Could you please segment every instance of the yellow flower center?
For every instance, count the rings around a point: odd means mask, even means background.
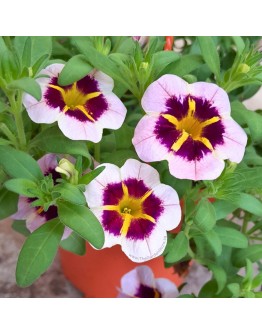
[[[163,114],[162,116],[175,126],[177,130],[181,131],[181,134],[171,147],[173,151],[178,151],[187,139],[190,137],[194,140],[202,142],[207,148],[213,151],[213,147],[209,140],[203,136],[202,136],[204,128],[207,126],[220,121],[220,117],[216,116],[210,119],[205,121],[201,121],[197,119],[194,115],[196,107],[195,101],[189,97],[188,102],[189,106],[187,115],[183,119],[179,120],[174,116],[169,114]]]
[[[129,195],[128,191],[128,187],[122,182],[123,196],[119,201],[118,205],[108,205],[102,206],[102,210],[114,211],[118,212],[122,216],[123,220],[123,224],[120,232],[122,236],[126,236],[128,232],[132,219],[146,219],[155,224],[155,219],[151,216],[144,213],[143,210],[143,204],[146,199],[152,194],[152,190],[146,192],[142,197],[138,198],[133,197]]]
[[[66,89],[66,90],[59,86],[55,85],[49,84],[49,87],[59,91],[60,92],[62,97],[65,104],[65,108],[64,106],[63,111],[65,113],[69,110],[79,110],[90,120],[94,122],[95,121],[93,117],[91,115],[92,113],[87,109],[85,105],[89,100],[99,96],[102,92],[94,92],[89,94],[85,94],[77,88],[77,84],[75,81],[72,86],[68,89]]]

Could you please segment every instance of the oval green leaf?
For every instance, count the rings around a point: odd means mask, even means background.
[[[17,284],[21,287],[26,287],[30,285],[44,273],[52,263],[54,259],[57,252],[62,235],[63,235],[64,227],[57,218],[44,224],[30,235],[25,242],[23,246],[19,255],[16,270],[16,278]]]
[[[86,241],[77,234],[78,233],[72,232],[70,236],[64,240],[61,241],[60,246],[64,249],[68,251],[81,256],[85,254],[86,252]]]
[[[208,36],[200,36],[198,37],[197,37],[201,51],[203,57],[206,63],[209,68],[215,75],[217,80],[219,80],[220,74],[220,62],[218,52],[214,41],[212,37]]]
[[[100,223],[94,214],[87,207],[83,206],[75,205],[71,203],[67,202],[62,202],[62,201],[58,203],[58,214],[60,219],[62,223],[70,228],[77,233],[86,240],[91,243],[94,247],[99,249],[103,247],[104,241],[104,232],[102,227]]]
[[[36,136],[32,142],[32,146],[37,147],[44,151],[54,153],[58,153],[82,155],[90,160],[91,158],[85,142],[83,141],[71,140],[65,137],[57,127],[53,127],[47,129],[43,131],[37,136]]]
[[[23,91],[31,95],[36,99],[39,101],[40,101],[42,94],[41,89],[39,85],[33,78],[25,77],[11,82],[8,86],[9,89],[13,89],[14,90],[18,89]]]
[[[213,228],[216,223],[216,215],[215,210],[212,204],[206,199],[204,199],[199,202],[196,209],[196,215],[195,213],[194,221],[196,225],[199,229],[201,231],[204,233],[209,231],[213,229]]]
[[[31,189],[35,189],[37,188],[37,184],[31,180],[19,178],[20,179],[12,179],[5,182],[4,184],[7,189],[13,192],[24,196],[31,197],[35,197],[35,195],[29,190]]]
[[[262,245],[258,245],[252,245],[247,248],[235,251],[233,254],[232,259],[232,263],[237,267],[244,267],[246,264],[246,259],[248,259],[252,262],[255,262],[261,259],[262,259]]]
[[[183,231],[181,231],[176,237],[175,239],[171,240],[171,244],[169,248],[169,250],[166,256],[165,257],[165,262],[170,263],[174,263],[178,261],[184,257],[187,253],[189,245],[188,239]]]
[[[31,156],[24,152],[16,150],[8,146],[0,146],[0,153],[1,159],[0,164],[8,175],[15,178],[24,178],[36,182],[44,177],[38,164]]]
[[[233,228],[220,226],[216,226],[214,229],[214,230],[220,238],[221,241],[223,245],[224,245],[236,248],[246,248],[248,245],[248,240],[245,235]]]
[[[65,65],[65,66],[59,76],[58,83],[63,86],[71,84],[83,78],[93,70],[93,68],[86,60],[85,56],[81,55],[76,55],[71,58]]]

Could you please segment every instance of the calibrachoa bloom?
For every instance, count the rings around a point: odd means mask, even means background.
[[[143,48],[148,45],[149,41],[149,36],[132,36],[133,40],[138,42],[142,48]]]
[[[32,232],[34,231],[46,222],[57,217],[58,215],[57,210],[57,206],[51,205],[47,211],[44,211],[43,207],[32,207],[30,204],[37,198],[28,198],[23,196],[19,196],[18,206],[18,210],[11,218],[21,220],[26,220],[26,226],[29,231]],[[44,175],[51,174],[55,184],[58,178],[61,178],[61,176],[55,169],[58,165],[57,159],[55,154],[47,154],[37,161]],[[71,234],[72,230],[67,227],[65,227],[64,233],[62,239],[65,239]]]
[[[173,298],[178,296],[178,290],[175,284],[169,280],[164,278],[159,278],[155,279],[152,270],[147,266],[139,266],[134,269],[123,276],[121,280],[121,291],[118,296],[118,298],[130,298],[134,297],[143,298]]]
[[[179,224],[181,217],[181,210],[177,193],[174,189],[167,185],[161,184],[158,172],[152,167],[133,159],[128,159],[121,169],[112,164],[103,164],[106,168],[99,176],[86,186],[85,196],[89,206],[101,223],[105,233],[105,242],[104,247],[110,247],[116,244],[120,244],[123,251],[133,262],[143,262],[149,260],[162,254],[167,242],[167,230],[171,230]]]
[[[112,91],[114,84],[113,80],[105,74],[99,71],[94,71],[82,79],[68,86],[60,86],[58,83],[58,77],[64,66],[63,64],[52,64],[38,74],[48,76],[35,79],[40,84],[42,92],[42,98],[39,103],[35,98],[28,94],[24,94],[23,103],[31,119],[37,123],[52,123],[57,121],[60,129],[68,138],[75,140],[89,140],[96,143],[100,141],[102,137],[103,128],[116,129],[120,128],[124,121],[126,113],[126,109],[124,105],[116,95]]]
[[[199,82],[191,84],[174,75],[167,74],[151,84],[147,89],[142,99],[142,106],[147,115],[142,118],[136,127],[133,142],[138,155],[142,160],[148,162],[165,160],[169,162],[170,173],[178,178],[197,180],[211,180],[217,178],[225,167],[224,159],[228,159],[239,164],[243,157],[247,141],[247,137],[244,131],[230,116],[230,102],[227,94],[223,89],[212,83]]]

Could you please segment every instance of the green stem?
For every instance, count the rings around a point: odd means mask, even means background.
[[[14,146],[17,148],[18,148],[18,144],[16,136],[14,135],[6,125],[7,124],[2,123],[1,125],[0,123],[0,130],[10,141],[13,145]]]
[[[13,46],[10,36],[3,36],[4,41],[9,50],[10,50],[14,47]]]
[[[242,233],[245,234],[247,233],[248,222],[248,218],[247,220],[245,216],[244,219],[242,227]]]
[[[94,143],[94,158],[96,161],[100,163],[100,143],[96,143],[95,145]]]
[[[9,98],[11,109],[12,112],[14,116],[17,130],[18,137],[19,147],[21,150],[25,150],[26,148],[26,138],[25,134],[23,121],[22,114],[22,96],[21,91],[18,91],[17,97],[17,101],[16,102],[14,94],[10,95]]]

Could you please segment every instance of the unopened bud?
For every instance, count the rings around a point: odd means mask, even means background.
[[[250,70],[250,66],[246,65],[248,64],[241,63],[243,64],[240,64],[238,68],[240,73],[248,73]]]
[[[54,169],[58,172],[67,176],[65,177],[73,184],[77,184],[78,182],[78,171],[76,170],[74,165],[68,160],[64,158],[60,160],[58,166]]]

